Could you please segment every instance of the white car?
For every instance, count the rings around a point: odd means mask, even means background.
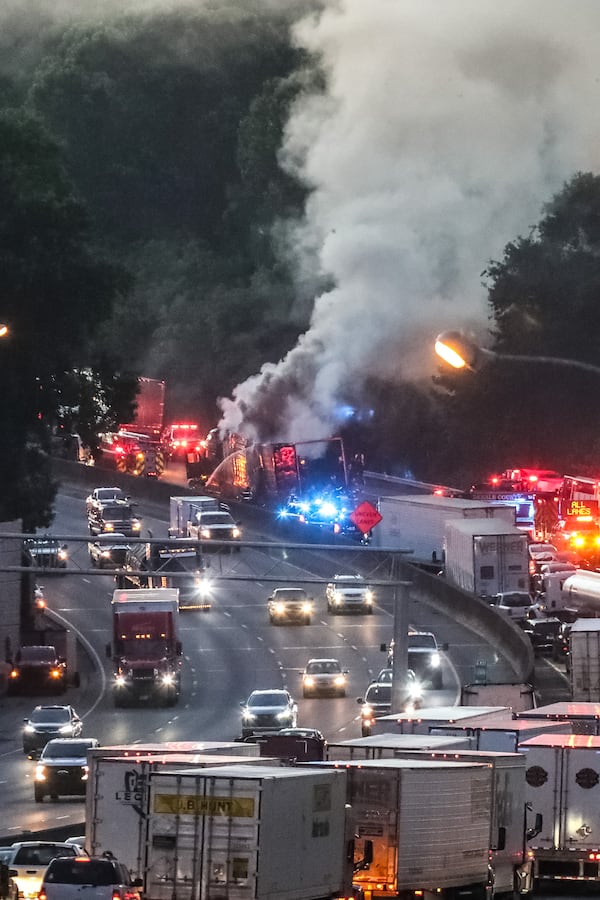
[[[329,613],[358,612],[369,614],[373,613],[375,597],[373,591],[364,581],[363,576],[356,574],[336,574],[333,581],[327,585],[326,590],[327,609]]]
[[[348,671],[343,669],[339,661],[333,658],[313,658],[308,661],[302,675],[303,693],[304,698],[315,696],[334,696],[345,697]]]

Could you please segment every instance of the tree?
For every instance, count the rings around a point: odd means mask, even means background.
[[[64,172],[59,149],[38,120],[22,112],[13,110],[0,113],[0,268],[3,277],[0,286],[0,316],[11,328],[0,348],[0,376],[6,401],[0,405],[0,519],[23,518],[28,527],[49,524],[52,515],[51,506],[55,491],[47,458],[50,432],[58,404],[56,385],[60,375],[84,359],[89,336],[110,310],[112,299],[126,283],[125,275],[95,256],[88,242],[86,215]]]

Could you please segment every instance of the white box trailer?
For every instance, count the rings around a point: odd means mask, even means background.
[[[90,758],[112,756],[134,756],[163,755],[169,753],[202,754],[206,755],[211,754],[239,756],[256,758],[260,756],[260,747],[255,743],[248,743],[237,741],[227,741],[209,740],[207,741],[176,741],[154,742],[142,742],[131,744],[104,745],[88,751]]]
[[[371,728],[371,735],[387,733],[416,734],[426,735],[431,733],[433,728],[439,725],[450,725],[464,721],[476,723],[479,718],[504,720],[511,712],[511,708],[484,706],[480,707],[470,706],[443,706],[441,707],[424,707],[411,713],[394,713],[376,718]]]
[[[592,618],[581,618],[572,623],[569,638],[569,675],[573,701],[600,702],[600,619]]]
[[[156,773],[151,776],[148,839],[148,860],[144,891],[145,900],[310,900],[317,898],[347,896],[351,885],[351,867],[347,859],[345,821],[346,772],[339,770],[231,766],[170,774]]]
[[[396,739],[395,760],[414,760],[425,759],[452,763],[457,762],[485,763],[492,765],[492,794],[489,839],[490,860],[494,871],[494,889],[497,894],[512,893],[519,881],[518,872],[524,880],[518,885],[523,891],[528,885],[524,855],[524,812],[523,799],[525,788],[525,759],[520,753],[506,752],[481,752],[458,748],[417,749],[402,745],[404,739],[410,736],[400,735],[387,735],[380,750],[385,754],[389,753]],[[367,738],[368,745],[361,748],[364,753],[363,759],[376,759],[376,738]],[[356,756],[354,761],[359,762],[361,757]]]
[[[516,527],[496,520],[481,520],[448,521],[445,532],[445,573],[448,580],[461,589],[476,596],[487,598],[499,593],[514,592],[525,592],[529,590],[529,558],[527,548],[527,535]]]
[[[518,753],[522,743],[538,735],[571,732],[571,725],[567,722],[551,722],[540,720],[533,720],[522,718],[516,719],[508,715],[505,720],[494,719],[488,722],[483,721],[450,725],[441,725],[431,729],[431,735],[438,735],[444,737],[462,737],[471,741],[471,750],[483,752],[508,753]]]
[[[511,708],[514,713],[534,708],[537,704],[534,687],[529,683],[471,683],[462,685],[461,690],[461,705],[468,706],[500,705]]]
[[[493,816],[493,768],[487,763],[438,761],[429,759],[385,760],[339,763],[331,762],[320,765],[343,768],[347,773],[347,797],[349,824],[357,838],[355,845],[355,866],[365,857],[367,840],[373,843],[373,859],[369,866],[354,873],[354,883],[370,896],[395,896],[396,892],[421,891],[439,894],[454,888],[453,897],[470,888],[484,896],[489,874],[490,827]]]
[[[277,765],[277,760],[227,755],[188,753],[170,753],[128,756],[101,756],[93,750],[94,756],[89,758],[89,772],[86,793],[86,848],[91,855],[98,856],[107,851],[111,852],[128,867],[135,877],[143,877],[146,861],[146,838],[150,773],[178,771],[187,768],[193,769],[237,765]]]
[[[217,511],[223,508],[229,508],[223,506],[217,498],[206,495],[193,495],[189,496],[170,496],[169,517],[169,527],[168,531],[169,537],[188,537],[188,523],[196,523],[196,514],[205,511]]]
[[[437,559],[441,565],[446,521],[457,519],[493,519],[509,525],[515,525],[515,507],[493,505],[489,503],[467,499],[445,497],[437,495],[403,495],[379,497],[377,505],[382,520],[373,531],[372,546],[413,550],[416,559],[430,562]]]
[[[434,736],[415,734],[385,733],[337,742],[329,742],[326,748],[326,760],[331,761],[339,761],[392,759],[402,756],[405,751],[455,752],[461,750],[468,750],[471,746],[471,738],[466,736],[460,737],[438,735]]]
[[[569,734],[535,737],[520,746],[526,762],[526,781],[525,800],[530,806],[532,815],[541,816],[540,831],[529,839],[528,847],[533,856],[533,875],[537,882],[571,881],[600,883],[600,737]]]
[[[600,735],[600,703],[561,701],[539,707],[523,714],[517,714],[517,718],[525,717],[530,720],[543,720],[558,723],[568,723],[571,727],[571,733],[580,734]]]

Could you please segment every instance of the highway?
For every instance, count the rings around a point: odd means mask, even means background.
[[[60,697],[36,696],[3,697],[0,702],[3,724],[0,748],[0,786],[3,797],[3,836],[82,821],[82,804],[78,799],[34,803],[32,777],[34,763],[23,756],[21,738],[23,720],[37,703],[71,703],[84,718],[84,735],[98,737],[103,744],[137,743],[173,740],[232,740],[240,735],[240,703],[254,688],[287,687],[299,703],[299,724],[320,729],[329,740],[360,735],[358,700],[386,659],[379,645],[390,640],[392,632],[392,600],[380,589],[377,608],[372,616],[335,616],[327,614],[323,586],[338,570],[332,556],[316,547],[289,561],[285,552],[269,554],[259,548],[243,548],[240,554],[213,555],[211,570],[218,582],[211,611],[186,611],[181,618],[184,658],[182,697],[175,708],[129,708],[115,710],[111,695],[105,646],[110,639],[110,600],[114,584],[111,575],[78,574],[79,569],[90,569],[86,542],[71,541],[68,574],[44,578],[44,588],[49,607],[79,634],[88,651],[80,655],[81,686]],[[450,646],[444,660],[444,691],[425,691],[425,705],[446,705],[456,703],[461,682],[470,680],[474,659],[495,652],[414,597],[410,602],[410,624],[431,631]],[[316,612],[311,626],[269,625],[265,601],[276,582],[260,580],[270,570],[269,578],[291,579],[301,587],[305,580],[323,579],[322,584],[310,586],[316,601]],[[347,697],[302,699],[300,673],[310,656],[336,656],[350,673]],[[52,533],[87,537],[83,486],[70,486],[59,493]],[[167,508],[140,500],[144,528],[158,538],[167,534]],[[218,580],[218,572],[256,579],[239,581]]]

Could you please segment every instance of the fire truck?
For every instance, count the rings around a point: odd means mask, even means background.
[[[600,480],[590,477],[565,475],[558,497],[558,522],[554,540],[561,542],[566,549],[574,550],[585,565],[597,565],[600,561]]]
[[[152,433],[142,430],[135,432],[121,429],[117,432],[100,434],[98,465],[132,475],[139,476],[159,477],[164,471],[166,464],[166,456],[163,443],[160,438],[160,434]]]

